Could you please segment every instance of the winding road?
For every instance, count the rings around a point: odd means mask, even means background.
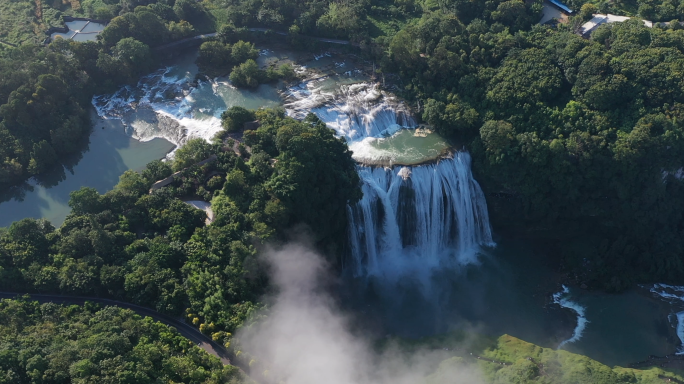
[[[199,346],[207,352],[219,358],[223,364],[230,365],[229,353],[225,348],[180,319],[161,314],[151,309],[124,302],[101,298],[93,297],[72,296],[39,294],[29,294],[32,299],[42,303],[50,302],[60,304],[73,304],[82,305],[87,301],[97,303],[108,306],[117,306],[123,308],[129,309],[144,317],[149,317],[166,325],[175,328],[180,334]],[[0,299],[13,299],[26,293],[0,292]]]

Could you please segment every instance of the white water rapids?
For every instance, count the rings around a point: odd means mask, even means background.
[[[197,94],[208,88],[213,88],[211,83],[205,82],[199,83],[197,87],[191,87],[188,79],[182,76],[175,76],[171,74],[171,68],[164,68],[144,77],[134,86],[124,86],[112,95],[98,95],[93,98],[93,103],[99,115],[106,119],[120,119],[126,125],[128,133],[133,137],[141,141],[145,141],[160,137],[165,139],[178,146],[182,146],[189,138],[200,137],[209,140],[221,129],[220,119],[216,116],[208,116],[204,118],[197,118],[193,110],[193,106]]]
[[[585,315],[585,307],[584,307],[569,299],[570,289],[564,285],[562,287],[562,291],[553,294],[553,302],[563,308],[569,309],[577,314],[577,324],[571,337],[563,341],[558,345],[558,349],[560,349],[567,344],[576,342],[580,340],[586,327],[587,323],[589,323]]]
[[[676,318],[676,333],[681,342],[681,344],[676,353],[678,355],[684,355],[684,286],[674,286],[666,284],[655,284],[650,288],[650,292],[673,305],[673,308],[678,308],[679,310],[671,315]]]
[[[287,100],[285,105],[289,115],[302,120],[308,113],[313,112],[340,136],[345,138],[350,143],[359,141],[369,138],[389,137],[402,128],[411,128],[416,126],[415,120],[404,103],[397,101],[396,97],[379,89],[379,84],[364,82],[331,87],[324,81],[307,81],[287,91]]]

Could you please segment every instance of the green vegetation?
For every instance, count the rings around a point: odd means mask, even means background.
[[[223,128],[228,132],[234,132],[243,129],[245,123],[253,121],[257,118],[254,112],[239,106],[234,106],[223,112],[221,116],[222,124]]]
[[[212,77],[223,75],[229,72],[230,68],[234,65],[240,65],[248,61],[254,62],[258,56],[258,52],[252,43],[247,43],[241,40],[232,45],[226,44],[219,41],[209,41],[204,43],[200,46],[199,55],[196,62],[200,71]]]
[[[244,381],[243,375],[236,367],[223,365],[218,358],[210,355],[179,334],[176,330],[149,318],[142,318],[130,310],[114,307],[98,308],[92,304],[63,306],[54,304],[39,304],[29,299],[0,300],[0,383],[14,384],[45,383],[128,383],[177,382],[197,384],[212,384],[239,383]]]
[[[172,166],[158,161],[152,162],[142,174],[127,170],[113,190],[101,195],[91,187],[72,192],[69,204],[73,211],[58,230],[44,220],[23,219],[0,231],[0,290],[35,292],[55,292],[116,298],[175,315],[186,313],[189,321],[219,341],[228,342],[230,334],[260,306],[256,301],[267,286],[265,268],[256,256],[256,245],[288,240],[288,230],[300,223],[308,225],[313,241],[333,254],[341,247],[346,226],[346,205],[360,199],[359,180],[348,147],[313,115],[301,123],[285,116],[282,110],[261,110],[253,112],[261,124],[258,130],[245,132],[252,154],[241,158],[220,142],[211,145],[201,140],[192,140],[178,151],[173,169],[184,169],[175,183],[149,194],[148,190],[155,181],[170,174]],[[211,201],[216,220],[209,226],[204,225],[205,213],[181,201],[181,197],[201,198]],[[213,154],[217,156],[216,161],[200,166],[190,165]]]
[[[245,88],[255,88],[260,84],[274,81],[279,79],[292,80],[297,77],[292,66],[288,64],[284,64],[278,69],[270,67],[266,69],[260,69],[256,61],[258,53],[253,44],[239,40],[233,45],[219,41],[207,41],[200,46],[199,53],[196,63],[201,73],[214,77],[227,74],[232,66],[229,79],[235,86]],[[230,41],[235,32],[224,32],[221,36],[222,41]]]
[[[678,173],[684,151],[681,118],[684,96],[680,82],[684,57],[684,32],[677,30],[648,29],[637,20],[600,27],[593,35],[592,40],[585,40],[564,29],[555,30],[539,27],[512,35],[496,23],[490,25],[478,19],[464,26],[441,15],[423,18],[420,24],[396,34],[390,46],[392,65],[412,81],[406,88],[415,97],[425,100],[423,117],[444,136],[467,144],[473,153],[475,175],[490,194],[490,206],[496,225],[524,226],[528,234],[550,240],[559,247],[554,251],[572,267],[581,268],[582,278],[604,289],[621,290],[638,281],[673,280],[683,277],[681,228],[684,209],[677,198],[683,186]],[[406,41],[426,41],[425,46],[414,50],[406,50]],[[438,22],[446,27],[440,31],[427,27]]]
[[[156,63],[150,47],[192,35],[197,31],[212,27],[211,17],[203,7],[193,1],[177,1],[173,7],[163,3],[141,4],[126,2],[85,2],[81,5],[78,0],[71,1],[70,6],[57,2],[52,7],[44,2],[22,1],[0,1],[0,41],[4,43],[0,44],[0,193],[5,193],[10,188],[33,176],[49,172],[62,161],[82,150],[91,127],[87,111],[93,94],[112,91],[121,84],[136,82],[141,75],[149,72]],[[112,20],[95,42],[81,43],[59,39],[46,47],[35,45],[45,39],[44,33],[48,25],[58,25],[60,12],[77,16],[93,16]],[[21,45],[15,48],[5,43]]]
[[[484,375],[485,382],[495,384],[507,384],[511,383],[526,384],[540,383],[551,384],[595,383],[608,384],[636,383],[643,384],[658,384],[672,380],[682,380],[682,377],[658,368],[643,370],[617,367],[611,368],[587,357],[560,350],[554,350],[537,346],[507,335],[503,335],[481,354],[482,359],[476,359],[471,355],[467,353],[443,361],[434,373],[427,378],[427,383],[442,383],[451,375],[468,367],[477,366]]]
[[[485,373],[486,378],[493,383],[549,383],[560,384],[583,383],[594,383],[615,384],[622,383],[659,384],[668,378],[683,380],[681,377],[657,368],[646,370],[640,370],[617,367],[611,368],[587,357],[560,350],[555,350],[539,347],[505,334],[499,338],[495,347],[483,352],[482,357],[511,364],[504,366],[483,361],[478,363]]]
[[[669,22],[674,19],[684,20],[684,7],[681,2],[669,0],[626,0],[618,1],[596,0],[569,0],[568,3],[572,9],[578,10],[582,9],[586,5],[591,5],[593,9],[594,13],[608,13],[625,16],[630,16],[656,22]]]
[[[142,3],[87,0],[57,7],[67,14],[112,18],[97,43],[55,42],[45,47],[30,44],[56,15],[47,4],[37,17],[34,3],[1,1],[0,17],[2,40],[26,45],[0,48],[0,191],[49,170],[51,165],[80,150],[79,141],[90,130],[86,111],[93,95],[133,81],[156,65],[152,47],[220,26],[217,40],[203,43],[197,65],[210,76],[227,74],[237,86],[250,87],[294,74],[291,67],[260,69],[254,60],[256,52],[245,27],[266,27],[289,32],[288,42],[303,48],[304,35],[351,39],[354,52],[376,63],[380,74],[396,73],[401,95],[444,137],[467,146],[473,155],[473,171],[487,193],[491,216],[497,230],[515,230],[546,244],[551,256],[573,269],[581,281],[606,290],[620,290],[645,281],[680,281],[684,276],[684,179],[682,175],[684,152],[684,29],[645,28],[639,20],[602,26],[587,41],[574,34],[571,26],[538,27],[541,1],[500,0],[471,2],[457,0],[241,1],[208,0]],[[299,223],[307,224],[317,245],[335,258],[344,240],[346,204],[360,199],[359,182],[347,147],[312,115],[300,123],[275,110],[250,111],[231,109],[222,116],[225,130],[236,131],[248,120],[260,120],[261,127],[245,132],[240,157],[218,139],[213,145],[194,140],[178,152],[176,164],[151,163],[143,173],[126,172],[115,189],[102,195],[87,187],[71,194],[72,213],[58,230],[45,221],[25,219],[0,232],[0,289],[86,294],[118,298],[173,314],[186,313],[190,321],[223,342],[260,307],[256,300],[269,287],[265,272],[255,253],[261,243],[287,240],[287,229]],[[659,372],[611,369],[564,352],[549,351],[504,339],[487,356],[514,364],[486,369],[492,382],[649,382]],[[682,17],[681,5],[664,2],[596,3],[596,7],[570,2],[585,17],[609,7],[623,7],[655,21]],[[204,226],[204,213],[180,201],[181,196],[210,200],[216,217],[212,226]],[[150,184],[182,168],[181,176],[170,186],[148,195]],[[191,165],[213,153],[218,160],[200,167]],[[548,362],[549,370],[542,370],[527,357]]]
[[[31,0],[23,1],[4,1],[0,2],[0,41],[6,43],[18,45],[24,42],[37,42],[36,32],[34,32],[35,24],[35,2]],[[0,43],[0,53],[4,47]]]

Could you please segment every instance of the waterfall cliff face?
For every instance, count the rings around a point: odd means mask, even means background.
[[[474,262],[480,247],[493,245],[486,204],[482,190],[472,176],[470,169],[470,156],[465,152],[456,152],[451,159],[444,159],[435,164],[390,169],[359,167],[359,174],[363,182],[363,198],[358,204],[348,207],[351,256],[351,268],[356,276],[373,276],[383,278],[397,278],[405,274],[428,273],[434,269]]]

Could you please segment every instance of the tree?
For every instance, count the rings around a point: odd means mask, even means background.
[[[505,115],[514,113],[514,109],[530,110],[536,103],[550,101],[556,96],[561,89],[562,83],[561,71],[555,65],[548,54],[541,49],[531,48],[520,51],[515,51],[507,58],[490,83],[487,98],[492,104],[493,109],[498,109]],[[534,70],[530,70],[530,63],[534,63]]]
[[[31,154],[31,159],[27,170],[32,174],[39,174],[52,167],[59,162],[58,161],[57,154],[47,141],[44,140],[33,145],[33,150]]]
[[[147,164],[146,168],[143,170],[142,175],[150,185],[157,181],[164,179],[170,176],[173,172],[171,167],[168,162],[166,162],[159,160],[155,160]]]
[[[136,196],[140,196],[148,192],[149,186],[143,175],[137,172],[130,170],[126,170],[119,178],[119,183],[113,188],[116,190],[121,191],[132,194]]]
[[[343,3],[331,2],[326,13],[317,20],[317,26],[330,35],[342,37],[353,33],[360,29],[361,21],[355,11],[350,5]]]
[[[137,76],[140,74],[148,72],[152,64],[152,60],[149,48],[146,44],[129,37],[122,39],[118,42],[113,50],[113,57],[117,59],[119,62],[128,67],[128,71],[131,77]]]
[[[255,120],[255,114],[251,111],[239,106],[233,106],[221,114],[222,125],[227,131],[232,132],[242,130],[245,123],[250,122]]]
[[[594,14],[598,13],[598,9],[594,4],[590,3],[586,3],[584,4],[583,4],[580,10],[580,14],[579,16],[585,21],[587,21],[592,18]]]
[[[69,206],[75,214],[80,215],[90,213],[97,213],[101,208],[101,197],[97,190],[91,187],[82,187],[81,189],[71,192],[68,204]]]
[[[509,153],[515,141],[515,131],[510,123],[503,121],[495,121],[489,120],[484,123],[480,130],[480,137],[485,146],[486,150],[490,157],[499,161],[505,155]]]
[[[242,63],[248,60],[256,60],[258,56],[258,51],[254,47],[254,43],[245,42],[240,40],[233,45],[231,49],[231,53],[232,59],[234,63]]]
[[[530,17],[528,14],[525,4],[522,0],[509,0],[499,4],[497,8],[491,15],[492,19],[500,22],[511,27],[513,31],[515,31],[526,28],[531,22]]]
[[[196,2],[192,0],[177,0],[173,6],[173,10],[177,17],[181,20],[185,20],[193,23],[203,16],[203,12]]]
[[[263,71],[259,69],[257,64],[254,60],[250,59],[236,67],[234,67],[230,75],[230,80],[236,87],[255,88],[260,84],[260,80],[263,76]]]
[[[200,71],[205,73],[210,76],[217,76],[224,75],[229,69],[234,62],[231,56],[231,50],[229,45],[216,41],[203,42],[200,48],[196,63]]]
[[[174,157],[173,169],[177,171],[206,159],[212,154],[211,145],[201,138],[194,138],[189,140],[180,148],[175,152]]]

